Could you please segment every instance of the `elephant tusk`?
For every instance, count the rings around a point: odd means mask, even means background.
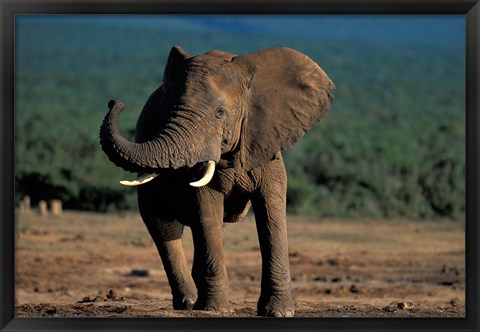
[[[207,164],[207,169],[203,177],[199,180],[198,181],[189,183],[191,186],[196,187],[201,187],[206,185],[210,182],[213,177],[215,169],[215,165],[216,165],[215,161],[211,160],[209,160]]]
[[[158,176],[158,174],[154,173],[146,173],[141,175],[135,179],[131,181],[127,180],[120,181],[120,184],[127,186],[136,186],[144,184],[152,180]]]

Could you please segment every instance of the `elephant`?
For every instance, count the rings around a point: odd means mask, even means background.
[[[292,294],[287,238],[286,207],[287,178],[282,153],[293,144],[324,117],[332,105],[334,84],[318,64],[302,53],[286,47],[277,47],[240,55],[214,49],[202,55],[190,55],[177,45],[170,51],[164,71],[163,82],[148,98],[137,121],[135,138],[134,142],[123,137],[118,128],[119,115],[126,105],[118,100],[109,100],[107,113],[100,128],[100,141],[102,149],[115,165],[138,175],[135,180],[120,182],[128,186],[137,186],[139,212],[160,256],[171,289],[173,308],[177,310],[207,310],[229,312],[228,283],[222,240],[224,224],[241,222],[253,206],[262,262],[262,268],[257,315],[272,317],[292,317],[295,312]],[[191,228],[194,251],[191,270],[187,263],[181,243],[184,227]]]

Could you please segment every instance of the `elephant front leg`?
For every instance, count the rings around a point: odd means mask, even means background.
[[[173,300],[173,308],[176,310],[192,310],[196,298],[195,285],[189,272],[189,268],[183,251],[181,239],[183,231],[183,225],[175,221],[146,221],[147,227],[155,243],[163,264],[171,289]]]
[[[209,205],[203,199],[200,207],[199,216],[197,220],[191,224],[192,233],[194,245],[194,258],[192,271],[192,275],[196,285],[198,293],[198,299],[194,306],[195,310],[221,311],[225,312],[229,311],[228,288],[228,279],[224,259],[222,235],[223,213],[223,197],[220,196],[210,201],[212,192],[208,196]]]
[[[184,227],[181,223],[177,221],[170,208],[173,205],[170,192],[163,190],[173,185],[164,179],[166,178],[158,178],[150,183],[138,187],[138,198],[139,210],[143,220],[156,246],[161,258],[168,280],[170,286],[173,299],[173,308],[176,310],[191,310],[196,299],[196,290],[182,246],[182,238]]]
[[[291,295],[291,281],[289,267],[288,246],[286,220],[286,177],[282,163],[281,168],[284,172],[276,172],[275,176],[263,182],[261,187],[260,192],[256,193],[252,201],[254,211],[262,258],[262,267],[261,294],[257,306],[257,312],[259,316],[290,317],[294,315],[294,304]]]

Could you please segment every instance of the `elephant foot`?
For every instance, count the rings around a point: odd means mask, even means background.
[[[220,298],[204,300],[201,299],[197,300],[197,301],[193,307],[194,310],[215,311],[223,312],[225,313],[230,311],[229,308],[229,302],[227,298],[226,297],[224,298]]]
[[[294,304],[290,292],[282,294],[274,294],[266,296],[261,296],[258,302],[257,307],[257,312],[258,316],[269,317],[293,317],[295,313]]]
[[[195,302],[192,297],[186,297],[188,296],[178,299],[173,298],[173,306],[174,310],[192,310]]]

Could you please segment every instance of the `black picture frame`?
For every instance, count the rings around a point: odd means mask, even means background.
[[[210,331],[215,330],[277,330],[282,331],[333,330],[406,330],[410,331],[443,330],[478,331],[479,272],[478,243],[480,236],[478,224],[480,217],[479,201],[480,175],[479,131],[480,127],[479,107],[480,49],[480,5],[478,0],[453,0],[423,1],[402,0],[398,1],[376,0],[363,1],[345,0],[305,0],[297,2],[292,0],[271,1],[267,0],[254,1],[190,0],[183,1],[153,0],[113,2],[108,0],[92,1],[41,0],[37,1],[21,0],[0,0],[1,30],[1,70],[0,155],[0,202],[1,224],[0,262],[1,266],[0,281],[0,331],[68,331],[73,330],[94,331],[115,330],[124,331],[163,330],[167,331],[188,330]],[[174,13],[193,14],[330,14],[465,14],[466,23],[466,202],[466,318],[411,319],[393,318],[358,319],[320,318],[265,319],[257,318],[170,318],[148,319],[139,318],[129,319],[97,318],[14,318],[14,169],[14,17],[19,14],[170,14]]]

